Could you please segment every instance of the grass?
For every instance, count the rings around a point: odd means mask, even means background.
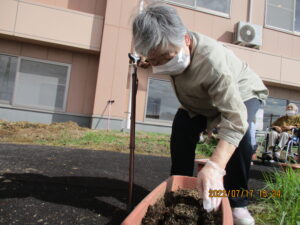
[[[277,171],[273,173],[265,174],[264,175],[266,183],[266,189],[268,194],[267,198],[260,198],[257,203],[249,206],[249,209],[254,216],[257,225],[267,225],[271,224],[286,225],[296,225],[300,224],[300,171],[294,170],[289,168],[285,171]]]
[[[97,150],[102,150],[115,151],[127,153],[129,152],[129,133],[118,131],[95,130],[79,127],[75,122],[55,123],[49,125],[37,123],[21,122],[14,122],[0,121],[0,142],[26,144],[32,144],[54,146],[62,146],[76,148],[81,148]],[[136,132],[136,144],[135,153],[146,154],[161,156],[170,156],[170,135],[157,133],[143,132]],[[212,152],[212,147],[208,144],[197,144],[196,158],[204,158],[210,156]]]
[[[204,142],[200,144],[197,144],[196,149],[196,154],[204,154],[206,156],[210,157],[212,154],[217,144],[217,139],[211,139],[209,140]]]

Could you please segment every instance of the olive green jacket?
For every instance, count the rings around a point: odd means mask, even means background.
[[[210,130],[218,125],[220,129],[217,137],[237,146],[244,135],[248,127],[247,118],[247,110],[244,102],[252,98],[258,98],[264,103],[268,95],[268,91],[262,81],[256,73],[252,71],[246,63],[242,61],[229,49],[221,43],[204,35],[191,32],[192,41],[191,58],[191,62],[188,68],[181,74],[175,75],[171,75],[172,84],[178,99],[182,106],[180,106],[189,112],[190,118],[200,114],[207,117],[207,129]]]
[[[273,121],[272,126],[277,126],[281,127],[288,126],[294,126],[298,128],[300,128],[300,116],[298,115],[290,116],[284,115],[286,116],[283,116],[279,118],[274,122]]]

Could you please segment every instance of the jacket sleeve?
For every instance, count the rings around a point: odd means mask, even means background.
[[[214,69],[211,69],[211,72],[208,74],[209,78],[206,84],[206,88],[214,106],[218,109],[221,114],[221,120],[219,124],[220,129],[219,132],[218,137],[237,147],[246,132],[248,127],[247,116],[247,109],[240,95],[237,83],[233,79],[231,75],[223,74],[220,73]]]
[[[279,118],[271,124],[271,127],[276,126],[282,127],[283,126],[286,119],[286,116],[284,116]]]

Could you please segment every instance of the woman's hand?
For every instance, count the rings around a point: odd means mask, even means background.
[[[197,188],[199,192],[203,199],[203,204],[204,208],[209,212],[213,210],[217,210],[221,202],[222,198],[218,197],[209,197],[209,190],[224,190],[223,180],[223,176],[226,174],[225,169],[227,163],[237,147],[233,145],[224,140],[220,139],[210,159],[206,164],[199,172],[197,178]],[[214,191],[210,192],[214,194]]]
[[[201,197],[203,198],[203,205],[204,209],[208,212],[211,212],[212,210],[217,211],[221,203],[222,198],[217,196],[210,196],[210,193],[215,193],[219,191],[222,192],[224,189],[223,181],[223,177],[226,173],[224,169],[220,168],[217,164],[209,160],[202,169],[198,172],[197,181],[197,188]]]
[[[293,129],[297,127],[294,126],[285,126],[282,128],[286,131],[292,130]]]
[[[273,128],[279,133],[283,132],[282,131],[281,127],[277,126],[273,126],[272,128]]]

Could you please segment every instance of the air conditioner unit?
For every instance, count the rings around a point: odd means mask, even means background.
[[[262,47],[262,26],[248,23],[240,21],[236,24],[234,38],[234,44],[236,44],[244,46],[253,48],[257,48],[258,49],[261,45]]]

